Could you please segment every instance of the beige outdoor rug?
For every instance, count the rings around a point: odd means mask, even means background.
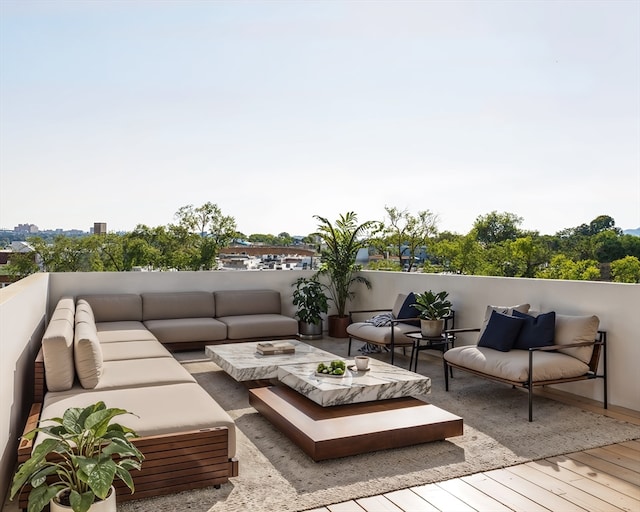
[[[209,488],[167,496],[121,503],[117,508],[121,512],[170,510],[256,512],[298,511],[517,464],[528,461],[640,438],[640,427],[611,419],[543,398],[534,397],[534,423],[527,422],[527,395],[520,390],[474,377],[456,370],[449,393],[444,391],[442,363],[432,358],[420,362],[419,372],[432,377],[432,392],[426,400],[464,418],[464,435],[439,442],[315,463],[254,410],[249,405],[245,386],[236,382],[205,358],[204,352],[188,352],[177,356],[198,381],[233,417],[237,426],[239,475],[219,489]],[[346,343],[327,340],[320,345],[325,350],[345,354]],[[407,367],[407,359],[396,358],[396,363]],[[387,360],[387,355],[375,355],[380,359]]]

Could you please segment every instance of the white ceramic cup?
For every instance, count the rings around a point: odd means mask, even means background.
[[[369,357],[365,356],[357,356],[356,355],[355,360],[356,367],[358,371],[362,371],[368,369],[369,363]]]

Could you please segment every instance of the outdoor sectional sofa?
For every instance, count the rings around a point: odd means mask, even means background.
[[[243,341],[247,339],[269,339],[291,337],[297,334],[297,321],[280,313],[280,293],[272,290],[235,291],[122,294],[100,294],[61,298],[50,318],[35,365],[34,401],[24,432],[35,428],[41,419],[60,417],[68,407],[83,407],[103,400],[108,407],[124,408],[134,414],[120,417],[118,421],[135,430],[140,437],[133,440],[145,456],[141,472],[134,472],[135,494],[131,495],[124,484],[116,485],[119,500],[135,499],[209,486],[218,486],[237,474],[235,422],[173,356],[167,348],[186,349],[209,344]],[[32,442],[23,439],[19,445],[18,463],[28,459],[33,448]],[[26,489],[20,496],[19,506],[26,509],[28,493]]]
[[[484,321],[480,328],[462,329],[453,329],[446,331],[452,335],[465,332],[479,332],[477,344],[457,347],[447,350],[444,354],[445,376],[445,388],[449,391],[449,367],[463,370],[488,379],[527,389],[529,422],[533,420],[532,407],[534,387],[598,378],[603,378],[603,406],[607,409],[606,331],[599,330],[599,318],[594,315],[577,316],[557,314],[553,311],[544,313],[529,311],[529,303],[510,307],[487,306]],[[601,354],[603,355],[602,374],[597,373]]]

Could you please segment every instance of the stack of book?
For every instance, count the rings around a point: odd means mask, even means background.
[[[281,342],[262,342],[258,343],[256,348],[257,352],[263,355],[290,354],[295,353],[295,345],[290,342],[285,341]]]

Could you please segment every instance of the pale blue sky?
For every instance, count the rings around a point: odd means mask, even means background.
[[[640,227],[640,1],[367,2],[323,1],[0,1],[0,228],[28,222],[43,228],[88,229],[95,221],[106,222],[109,230],[132,229],[138,222],[153,226],[171,223],[175,212],[183,205],[216,202],[244,234],[286,232],[305,235],[316,229],[315,213],[333,219],[353,209],[361,220],[383,220],[385,204],[417,212],[426,208],[440,216],[439,229],[467,233],[477,217],[495,210],[521,215],[524,228],[551,234],[607,214],[623,229]]]

